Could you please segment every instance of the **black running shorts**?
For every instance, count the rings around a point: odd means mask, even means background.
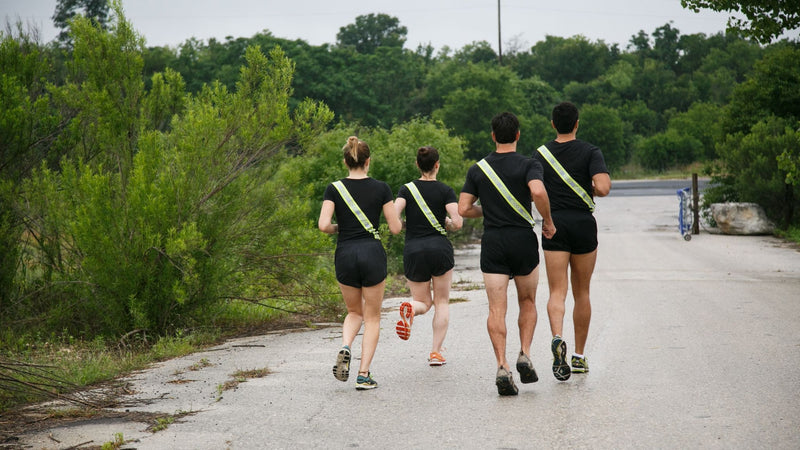
[[[551,240],[543,237],[542,242],[542,248],[547,251],[561,251],[568,252],[572,254],[585,254],[594,251],[598,246],[596,221],[592,213],[588,211],[574,210],[558,210],[551,213],[556,229],[556,233]]]
[[[412,239],[405,242],[403,257],[404,265],[404,272],[407,279],[414,282],[423,282],[430,281],[433,276],[442,276],[454,267],[454,253],[453,248],[449,240],[443,236],[428,236],[428,237]]]
[[[485,229],[481,243],[480,265],[482,273],[492,273],[524,276],[529,274],[539,265],[539,256],[538,237],[531,228],[511,227]]]
[[[387,257],[381,242],[373,238],[348,240],[338,244],[335,253],[335,268],[337,281],[345,285],[358,288],[374,286],[384,281],[387,275]]]

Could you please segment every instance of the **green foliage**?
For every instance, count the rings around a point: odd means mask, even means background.
[[[63,43],[70,43],[70,36],[68,32],[68,26],[73,18],[82,11],[84,17],[91,20],[101,27],[105,28],[108,20],[109,10],[109,0],[58,0],[55,11],[52,17],[55,27],[62,30],[59,34],[58,39]]]
[[[703,150],[703,144],[693,136],[686,134],[682,134],[673,128],[644,139],[638,145],[635,151],[635,158],[646,168],[662,171],[673,166],[693,162],[702,156]]]
[[[337,44],[341,47],[352,47],[357,53],[367,54],[374,53],[379,47],[393,47],[402,48],[406,40],[407,28],[400,25],[399,20],[395,17],[384,14],[369,14],[357,16],[354,23],[341,28],[337,35]]]
[[[86,130],[80,160],[64,159],[58,172],[42,167],[23,186],[24,215],[29,218],[23,265],[45,269],[28,275],[22,286],[39,289],[24,305],[28,316],[77,333],[118,335],[137,328],[163,333],[187,324],[225,298],[248,298],[272,306],[294,296],[301,299],[312,296],[314,289],[300,274],[316,265],[316,257],[308,253],[323,243],[316,233],[308,232],[309,203],[297,199],[289,186],[271,182],[291,142],[302,143],[320,132],[332,116],[329,110],[312,102],[301,103],[293,113],[288,108],[293,65],[278,48],[267,57],[257,48],[249,48],[234,94],[218,83],[205,87],[196,98],[185,97],[180,76],[171,71],[153,76],[153,88],[145,95],[142,88],[139,40],[122,18],[108,34],[79,19],[75,20],[75,79],[60,90],[60,100],[77,111],[69,131]]]
[[[722,108],[714,104],[699,102],[693,104],[686,112],[677,114],[669,119],[668,130],[673,131],[676,136],[684,135],[700,142],[703,151],[691,150],[687,148],[695,145],[684,139],[682,145],[679,141],[675,151],[680,154],[675,155],[675,163],[684,163],[699,160],[710,160],[716,157],[715,145],[723,139],[721,126],[722,114]]]
[[[624,125],[616,110],[602,105],[585,105],[580,112],[578,137],[599,147],[603,153],[607,165],[610,170],[614,170],[622,165],[627,159],[627,152],[624,139]]]
[[[766,50],[762,59],[756,62],[751,73],[744,82],[735,87],[723,124],[723,131],[729,134],[748,131],[755,120],[771,115],[792,120],[800,119],[800,48],[795,44],[778,44]]]
[[[728,20],[728,27],[740,30],[763,43],[767,43],[776,38],[786,31],[797,29],[800,25],[800,4],[790,1],[768,0],[681,0],[681,4],[684,8],[688,8],[697,13],[701,9],[710,9],[714,11],[724,11],[744,14],[746,19],[736,15],[731,15]]]
[[[795,172],[790,171],[791,167],[783,163],[784,169],[779,168],[779,159],[786,155],[800,155],[800,135],[797,131],[799,122],[771,116],[754,124],[749,133],[737,133],[729,136],[718,148],[719,155],[724,164],[723,173],[726,177],[726,183],[731,187],[736,196],[725,200],[754,202],[760,204],[766,211],[768,216],[780,222],[785,226],[796,224],[794,212],[800,205],[800,187],[790,183],[789,175],[794,176]]]

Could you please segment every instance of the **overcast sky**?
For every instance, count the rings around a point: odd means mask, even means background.
[[[486,40],[497,50],[498,36],[497,0],[182,0],[123,0],[123,8],[127,18],[146,41],[147,46],[177,46],[190,37],[206,40],[212,37],[223,40],[227,37],[248,37],[267,29],[275,36],[288,39],[301,39],[313,45],[335,42],[339,28],[353,23],[358,15],[382,13],[397,17],[408,30],[406,48],[415,49],[418,44],[430,44],[439,51],[444,45],[456,50],[472,42]],[[563,1],[501,0],[502,47],[507,50],[512,40],[525,49],[549,35],[567,37],[581,34],[593,41],[602,40],[609,44],[617,43],[624,50],[632,36],[643,30],[649,35],[657,28],[669,22],[683,34],[705,33],[709,35],[724,31],[728,15],[711,11],[694,13],[681,7],[680,0],[579,0]],[[51,18],[58,0],[0,0],[0,18],[14,22],[19,19],[40,29],[43,42],[51,41],[57,33]],[[795,30],[789,37],[798,37]]]

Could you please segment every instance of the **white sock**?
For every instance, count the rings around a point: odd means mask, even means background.
[[[584,355],[582,354],[573,354],[573,357],[579,358],[580,359],[584,357]]]

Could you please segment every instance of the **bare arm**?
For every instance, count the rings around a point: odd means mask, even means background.
[[[406,206],[406,199],[401,197],[398,197],[394,202],[394,206],[398,216],[400,219],[402,224],[402,228],[405,229],[406,227],[406,223],[402,218],[402,213]]]
[[[603,197],[608,195],[610,191],[611,187],[611,182],[610,177],[608,173],[599,173],[592,176],[593,191],[594,195],[598,197]]]
[[[451,231],[456,231],[462,228],[463,220],[461,216],[458,211],[458,203],[453,202],[445,205],[447,212],[449,216],[446,220],[446,228]]]
[[[402,230],[402,223],[400,220],[398,211],[397,211],[393,202],[389,201],[383,205],[383,213],[389,227],[390,232],[395,235],[400,233]]]
[[[542,235],[548,238],[552,238],[556,231],[556,229],[552,219],[550,208],[549,197],[541,180],[531,180],[528,184],[531,193],[531,197],[537,210],[543,218],[542,229]]]
[[[477,197],[471,194],[461,192],[459,197],[458,204],[458,213],[461,217],[468,218],[477,218],[482,217],[482,207],[475,205]]]
[[[331,224],[333,214],[335,207],[334,201],[328,200],[324,200],[322,206],[318,223],[319,230],[325,233],[330,234],[334,234],[338,232],[338,224]]]

